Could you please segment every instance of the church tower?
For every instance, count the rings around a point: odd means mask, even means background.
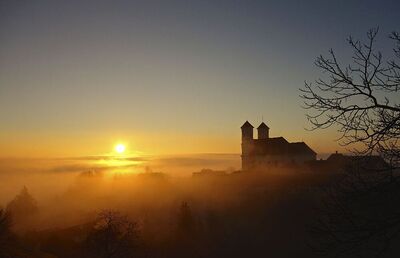
[[[245,141],[253,140],[253,129],[254,127],[247,121],[241,126],[242,136],[242,144]]]
[[[242,170],[248,170],[250,167],[250,156],[249,156],[253,147],[253,140],[254,142],[253,135],[253,129],[254,127],[247,121],[241,126],[242,136],[242,156],[241,154],[242,160]]]
[[[268,139],[269,137],[269,127],[263,122],[258,126],[257,130],[258,132],[258,139]]]

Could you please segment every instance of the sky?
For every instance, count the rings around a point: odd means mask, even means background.
[[[339,148],[335,140],[338,136],[334,129],[310,132],[304,129],[309,127],[299,94],[305,80],[313,81],[322,75],[313,64],[315,58],[333,48],[344,61],[350,53],[345,39],[350,35],[363,39],[367,30],[376,26],[380,27],[379,46],[391,50],[387,35],[392,31],[400,29],[399,1],[218,1],[173,1],[158,0],[130,1],[115,0],[111,1],[12,1],[0,0],[0,157],[57,157],[104,154],[110,152],[117,142],[123,142],[131,153],[156,155],[186,153],[240,153],[240,126],[248,119],[256,128],[262,120],[270,127],[270,136],[283,136],[290,141],[304,141],[318,153],[334,151]]]

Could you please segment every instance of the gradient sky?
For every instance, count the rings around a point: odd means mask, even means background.
[[[400,1],[217,1],[165,1],[77,1],[1,1],[0,8],[0,157],[94,155],[109,152],[117,141],[125,142],[130,150],[148,154],[199,153],[238,153],[240,149],[240,126],[247,119],[257,127],[262,118],[270,127],[272,136],[283,136],[292,141],[305,141],[318,152],[327,152],[337,149],[334,130],[310,132],[304,130],[307,125],[298,90],[306,79],[311,81],[321,75],[312,63],[319,54],[325,54],[332,46],[341,57],[349,53],[344,39],[350,34],[362,38],[370,27],[380,26],[380,46],[390,50],[390,42],[385,38],[391,31],[400,29]]]

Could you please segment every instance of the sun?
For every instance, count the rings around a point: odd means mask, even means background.
[[[117,144],[114,149],[115,149],[116,152],[120,154],[122,154],[125,150],[126,149],[125,145],[121,144]]]

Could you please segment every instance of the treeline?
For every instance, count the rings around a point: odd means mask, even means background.
[[[1,210],[0,243],[0,257],[175,257],[255,257],[259,255],[277,257],[312,257],[312,253],[307,244],[307,226],[313,219],[313,207],[317,194],[318,185],[327,178],[318,180],[310,175],[279,175],[259,176],[238,174],[226,177],[200,177],[181,179],[176,182],[164,177],[139,177],[130,182],[128,178],[111,179],[119,185],[106,191],[114,197],[104,197],[104,192],[99,196],[87,198],[98,189],[94,185],[102,177],[91,177],[71,188],[66,196],[57,198],[57,202],[52,204],[61,206],[68,202],[68,198],[74,198],[76,203],[83,202],[91,208],[82,213],[80,223],[44,227],[45,209],[29,192],[26,187]],[[99,204],[97,210],[88,204],[98,198],[110,200],[107,208]],[[66,206],[57,216],[71,216],[70,206]],[[126,205],[120,198],[129,200]],[[156,195],[150,199],[149,193]]]

